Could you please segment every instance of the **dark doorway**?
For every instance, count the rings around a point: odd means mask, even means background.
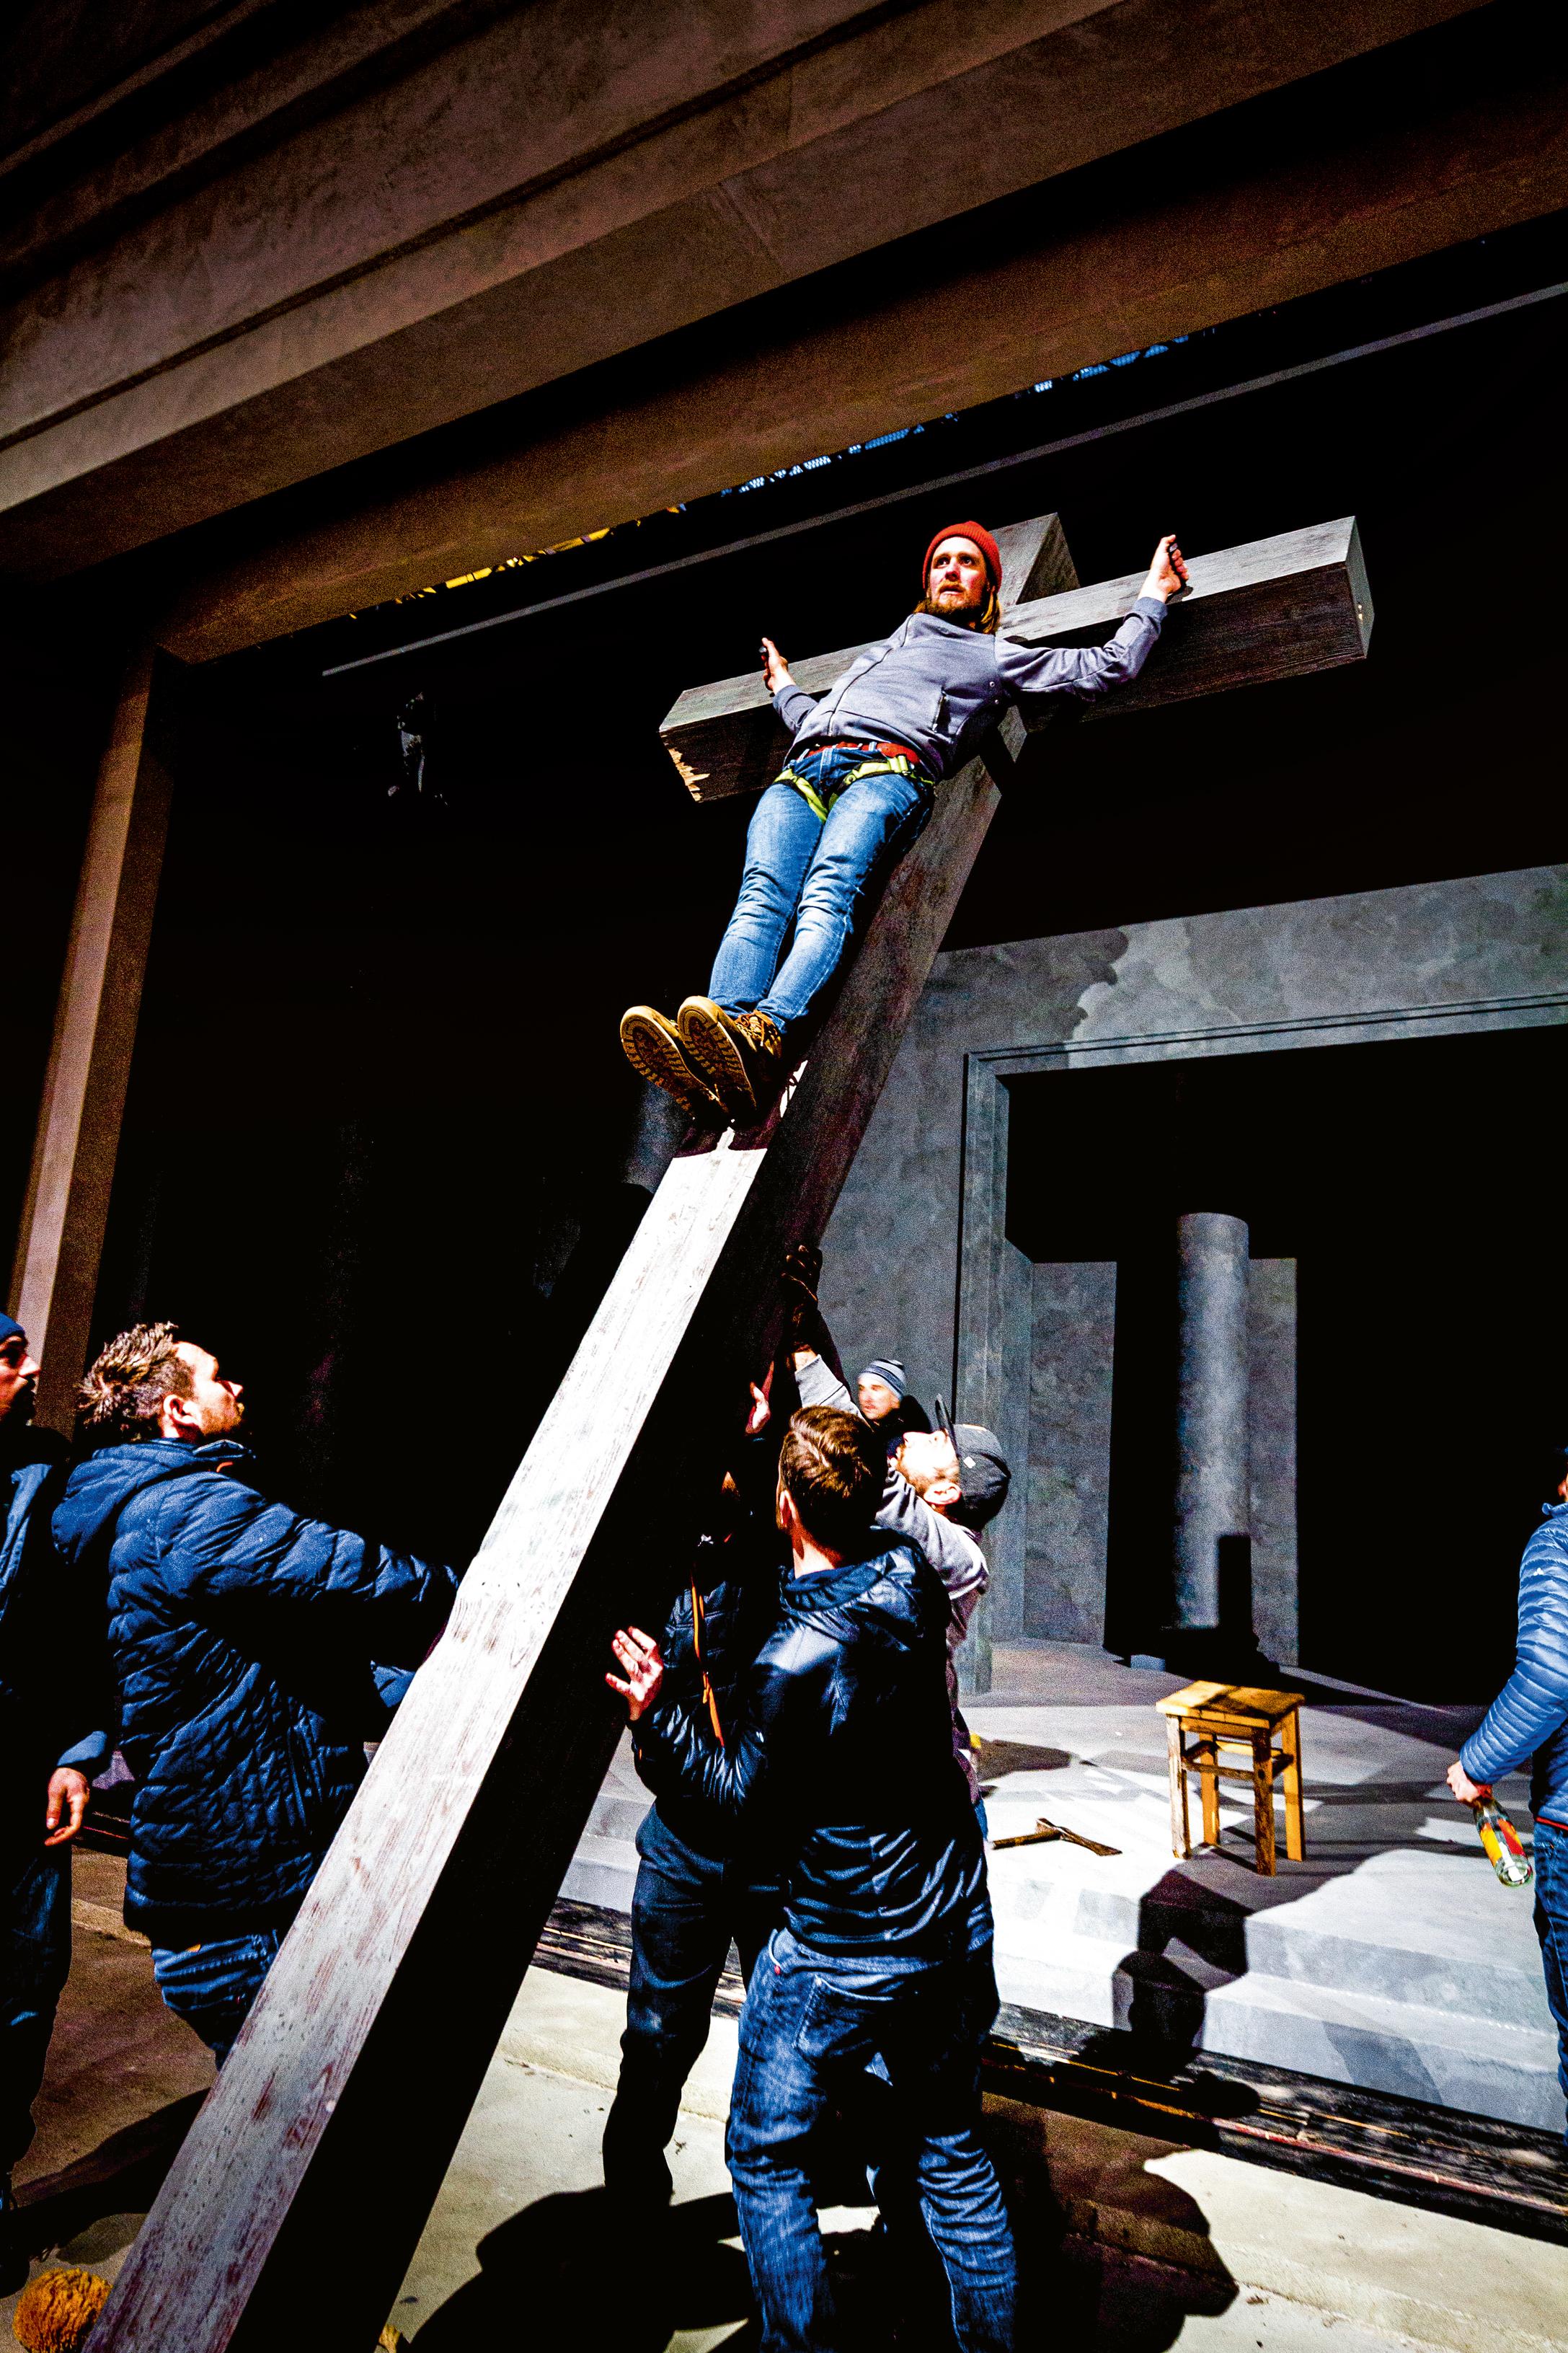
[[[1568,1076],[1568,1029],[1552,1027],[1100,1068],[1015,1083],[1009,1185],[1009,1237],[1035,1261],[1117,1261],[1116,1365],[1111,1443],[1107,1641],[1121,1650],[1152,1643],[1160,1625],[1168,1549],[1173,1219],[1182,1208],[1226,1208],[1250,1220],[1253,1258],[1296,1261],[1300,1664],[1422,1699],[1484,1699],[1511,1662],[1517,1556],[1563,1467],[1568,1388],[1551,1300],[1561,1234],[1560,1183],[1544,1141]]]

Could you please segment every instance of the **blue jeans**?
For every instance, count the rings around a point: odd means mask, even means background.
[[[743,1862],[710,1857],[680,1838],[654,1807],[638,1831],[639,1863],[632,1905],[632,1948],[626,2028],[617,2090],[604,2132],[603,2160],[607,2188],[633,2195],[668,2196],[671,2180],[663,2153],[675,2131],[681,2092],[709,2035],[712,2000],[733,1936],[747,1979],[781,1913],[778,1886],[758,1882]]]
[[[830,747],[801,756],[789,773],[801,776],[828,811],[825,821],[796,785],[779,779],[763,793],[750,825],[742,888],[713,965],[708,994],[730,1013],[755,1008],[772,1018],[783,1037],[806,1020],[818,1006],[875,901],[874,888],[918,837],[931,812],[933,788],[922,774],[909,778],[889,767],[865,776],[831,797],[841,777],[868,762],[867,750]],[[787,957],[779,961],[792,921],[795,931]]]
[[[741,2021],[739,2059],[730,2113],[727,2150],[741,2231],[762,2319],[763,2353],[822,2353],[837,2343],[835,2313],[810,2181],[811,2139],[862,2073],[879,2060],[891,2086],[892,2136],[946,2273],[954,2335],[963,2353],[1005,2353],[1013,2344],[1016,2269],[1011,2232],[994,2169],[980,2138],[980,2057],[998,2005],[990,1947],[937,1965],[858,1963],[816,1953],[780,1929],[752,1976]]]
[[[42,2081],[57,2003],[68,1974],[70,1959],[70,1864],[68,1846],[46,1850],[39,1844],[19,1855],[13,1852],[0,1861],[4,1916],[0,1923],[0,2177],[5,2177],[31,2143],[34,2132],[31,2109]],[[42,1797],[29,1789],[26,1820],[42,1814]]]
[[[1559,2082],[1568,2101],[1568,1831],[1549,1821],[1536,1820],[1532,1857],[1535,1878],[1534,1922],[1541,1945],[1547,1997],[1559,2035]]]
[[[153,1976],[167,2009],[184,2021],[210,2048],[219,2067],[223,2064],[284,1938],[285,1927],[264,1927],[239,1936],[212,1941],[182,1949],[153,1947]]]

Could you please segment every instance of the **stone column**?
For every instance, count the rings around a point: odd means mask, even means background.
[[[1178,1328],[1177,1439],[1174,1524],[1174,1626],[1183,1632],[1220,1629],[1245,1637],[1247,1628],[1233,1621],[1243,1614],[1250,1620],[1248,1545],[1250,1524],[1249,1460],[1248,1227],[1244,1219],[1226,1213],[1194,1212],[1178,1217]]]

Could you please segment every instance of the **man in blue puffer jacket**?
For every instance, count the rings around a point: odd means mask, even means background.
[[[364,1774],[364,1742],[386,1727],[385,1666],[415,1669],[444,1625],[457,1588],[456,1574],[271,1504],[247,1481],[253,1458],[232,1436],[242,1418],[241,1391],[211,1355],[165,1324],[136,1326],[103,1349],[82,1385],[82,1427],[99,1448],[73,1471],[53,1517],[54,1541],[68,1559],[92,1563],[108,1578],[109,1639],[122,1694],[121,1747],[135,1777],[125,1918],[150,1936],[163,1999],[224,2059]]]
[[[1510,1677],[1447,1777],[1456,1799],[1470,1805],[1489,1796],[1492,1782],[1533,1758],[1531,1803],[1534,1820],[1535,1925],[1541,1942],[1547,1996],[1560,2038],[1559,2080],[1568,2099],[1568,1478],[1566,1474],[1557,1489],[1561,1498],[1527,1544],[1521,1567],[1516,1663]]]

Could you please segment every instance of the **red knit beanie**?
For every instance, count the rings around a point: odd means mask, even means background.
[[[927,595],[932,556],[945,539],[960,536],[968,539],[979,549],[984,559],[993,587],[999,592],[1002,577],[1002,559],[996,541],[987,530],[977,522],[970,521],[944,528],[933,536],[926,552],[921,573],[921,596]]]

